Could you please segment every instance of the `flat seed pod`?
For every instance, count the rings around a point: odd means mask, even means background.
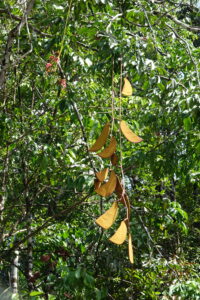
[[[125,194],[125,190],[118,177],[117,178],[117,182],[115,192],[116,193],[118,197],[120,202],[126,207],[127,211],[127,222],[130,218],[130,202],[128,197],[126,193]]]
[[[98,172],[95,174],[97,178],[100,182],[104,181],[107,177],[109,169],[107,168],[103,169],[103,170]]]
[[[128,235],[128,247],[129,259],[132,264],[134,263],[133,253],[132,238],[130,232]]]
[[[113,166],[117,165],[118,161],[118,156],[114,153],[111,157],[111,162]]]
[[[127,96],[131,96],[133,91],[132,88],[131,84],[130,83],[127,78],[124,78],[124,85],[122,91],[122,95]]]
[[[112,242],[116,244],[121,244],[125,241],[127,234],[127,226],[125,222],[126,221],[122,221],[119,227],[112,237],[108,239]]]
[[[102,152],[101,152],[97,154],[102,158],[107,158],[111,157],[116,150],[117,142],[115,138],[116,137],[112,137],[110,143]]]
[[[109,179],[108,182],[107,182],[99,187],[100,188],[96,189],[96,192],[100,195],[104,197],[106,197],[112,194],[114,191],[116,187],[117,182],[117,178],[115,172],[113,171],[111,171],[111,174]]]
[[[143,139],[139,137],[134,133],[133,132],[128,126],[126,122],[122,120],[120,123],[120,127],[122,132],[127,139],[128,140],[131,142],[136,143],[138,143],[142,141]]]
[[[96,191],[98,188],[100,188],[101,184],[101,182],[97,179],[94,180],[94,186]]]
[[[125,196],[125,192],[124,188],[121,183],[118,177],[117,178],[117,182],[115,192],[116,193],[118,197],[120,202],[126,206]]]
[[[110,130],[110,123],[108,123],[110,122],[106,123],[100,135],[94,144],[90,149],[89,147],[89,151],[94,152],[95,152],[101,149],[105,144],[109,134]]]
[[[118,203],[116,202],[114,202],[111,207],[110,209],[109,209],[95,221],[98,225],[105,229],[107,229],[111,227],[115,221],[118,214]]]

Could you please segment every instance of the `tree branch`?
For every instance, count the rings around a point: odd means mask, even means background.
[[[16,26],[9,32],[6,45],[5,52],[3,57],[0,63],[1,67],[0,76],[0,88],[2,88],[5,82],[5,78],[6,70],[9,66],[10,64],[10,57],[12,50],[13,43],[16,37],[19,35],[22,28],[26,23],[27,18],[29,14],[30,14],[35,1],[36,0],[30,0],[27,4],[27,6],[23,16],[17,26]]]

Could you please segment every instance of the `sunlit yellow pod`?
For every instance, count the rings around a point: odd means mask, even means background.
[[[131,96],[133,92],[132,86],[131,85],[127,78],[124,78],[124,85],[122,91],[122,95],[127,96]]]
[[[127,226],[125,222],[126,221],[122,221],[119,227],[112,237],[108,239],[112,242],[116,244],[121,244],[125,241],[127,234]]]
[[[98,225],[105,229],[107,229],[111,227],[115,221],[118,214],[118,203],[116,202],[114,202],[110,208],[111,209],[109,209],[95,221]]]
[[[110,130],[110,123],[108,123],[110,122],[106,123],[100,135],[94,144],[90,149],[89,147],[89,151],[94,152],[95,152],[101,149],[105,144],[109,134]]]
[[[103,170],[98,172],[95,174],[98,180],[102,182],[103,181],[106,179],[109,171],[109,168],[107,168],[103,169]]]
[[[136,143],[138,143],[142,141],[143,139],[139,137],[134,133],[133,132],[128,126],[126,122],[122,120],[120,123],[120,127],[122,132],[127,139],[128,140],[131,142]]]
[[[110,143],[102,152],[101,152],[97,154],[102,158],[107,158],[111,157],[116,150],[117,142],[115,138],[116,137],[112,137]]]
[[[132,240],[131,234],[129,232],[128,237],[128,247],[129,259],[132,264],[134,263],[133,251]]]
[[[116,187],[117,179],[116,175],[114,171],[111,171],[111,174],[109,179],[106,183],[101,185],[97,190],[96,188],[96,192],[100,195],[104,197],[106,197],[112,194],[114,191]]]

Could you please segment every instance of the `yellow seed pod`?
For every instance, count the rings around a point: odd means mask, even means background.
[[[143,139],[139,137],[134,133],[133,132],[128,126],[126,122],[122,120],[120,123],[120,127],[122,132],[127,139],[128,140],[131,142],[136,143],[138,143],[142,141]]]
[[[95,152],[101,149],[105,144],[109,134],[110,130],[110,123],[108,123],[110,122],[106,123],[100,135],[94,144],[90,149],[89,147],[89,151],[94,152]]]
[[[111,157],[116,150],[117,142],[115,138],[116,137],[112,137],[110,143],[102,152],[101,152],[97,154],[102,158],[107,158]]]
[[[132,264],[134,263],[133,253],[132,238],[130,232],[128,235],[128,247],[129,259]]]
[[[119,227],[112,237],[108,239],[112,242],[116,244],[121,244],[125,241],[127,234],[127,226],[125,222],[126,221],[122,221]]]
[[[117,179],[116,175],[114,171],[111,171],[111,174],[109,179],[108,182],[107,182],[99,187],[100,188],[96,189],[96,192],[100,195],[104,197],[110,196],[114,191],[116,187]]]
[[[132,86],[131,85],[127,78],[124,78],[124,85],[122,91],[122,95],[127,96],[131,96],[133,92]]]
[[[100,182],[104,181],[107,177],[109,169],[107,168],[103,169],[103,170],[98,172],[95,174],[97,178]]]
[[[114,202],[111,207],[110,209],[109,209],[95,221],[98,225],[105,229],[107,229],[111,227],[115,221],[118,214],[118,203],[116,202]]]

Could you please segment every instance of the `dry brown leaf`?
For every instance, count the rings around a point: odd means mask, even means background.
[[[119,227],[112,237],[108,239],[112,242],[116,244],[121,244],[125,241],[127,234],[127,226],[125,221],[122,221]]]
[[[101,171],[100,171],[95,174],[98,180],[102,182],[103,181],[107,178],[108,172],[109,170],[110,169],[106,168],[104,169]]]
[[[96,188],[96,192],[100,195],[104,197],[106,197],[112,194],[114,191],[116,187],[117,179],[116,175],[114,171],[111,171],[111,174],[109,179],[108,182],[107,182],[99,187],[97,190]]]
[[[110,122],[106,123],[100,135],[94,144],[90,149],[89,147],[89,151],[94,152],[95,152],[101,149],[105,144],[109,134],[110,130],[110,123],[108,123]]]
[[[111,157],[116,150],[117,142],[115,138],[116,137],[112,137],[110,143],[102,152],[101,152],[97,154],[102,158],[107,158]]]
[[[111,157],[111,162],[113,166],[117,165],[118,161],[118,156],[114,153]]]
[[[122,132],[124,135],[130,142],[137,143],[141,142],[143,139],[139,137],[134,133],[133,132],[128,126],[126,122],[122,120],[120,123],[120,127]]]
[[[132,264],[134,263],[133,253],[132,238],[130,232],[128,235],[128,247],[129,259]]]
[[[131,96],[133,91],[132,87],[130,83],[127,78],[124,78],[124,85],[122,91],[122,95],[127,96]]]
[[[97,219],[96,218],[96,223],[100,226],[105,229],[107,229],[111,227],[115,221],[118,214],[118,203],[116,202],[114,202],[110,208],[111,209],[109,209],[102,215]]]

